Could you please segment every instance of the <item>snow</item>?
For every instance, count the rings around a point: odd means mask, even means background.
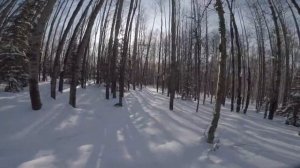
[[[0,93],[0,168],[13,168],[102,168],[189,168],[210,167],[214,168],[225,167],[235,168],[276,167],[290,167],[300,163],[300,137],[297,128],[289,126],[283,124],[283,118],[277,118],[273,121],[262,119],[264,114],[256,113],[252,107],[247,115],[230,113],[229,104],[222,108],[222,112],[217,132],[218,148],[211,150],[214,146],[206,143],[205,138],[207,129],[211,120],[213,104],[200,105],[199,113],[195,113],[196,102],[175,99],[175,108],[173,112],[168,110],[169,97],[156,93],[153,88],[146,88],[141,91],[131,91],[125,94],[124,107],[113,107],[117,100],[105,100],[104,96],[105,88],[91,85],[85,89],[78,89],[78,108],[74,109],[68,105],[68,89],[62,94],[58,93],[57,100],[51,100],[49,90],[49,83],[42,83],[40,86],[43,105],[42,111],[31,111],[28,90],[16,94],[10,93]]]

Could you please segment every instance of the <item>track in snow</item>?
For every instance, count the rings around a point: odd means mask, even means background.
[[[81,167],[94,168],[163,168],[167,167],[178,168],[215,167],[267,167],[282,167],[289,166],[299,163],[300,141],[297,135],[297,129],[282,124],[280,119],[272,121],[262,119],[262,115],[250,111],[248,116],[229,112],[228,108],[223,108],[221,118],[217,132],[220,140],[220,149],[214,152],[210,150],[211,146],[206,143],[204,135],[212,116],[212,104],[200,105],[199,113],[195,113],[195,103],[190,101],[175,100],[175,111],[168,111],[169,98],[156,92],[151,88],[146,88],[141,91],[132,91],[126,94],[124,108],[113,107],[117,100],[104,100],[104,90],[92,85],[85,90],[78,89],[78,108],[74,109],[68,105],[68,92],[62,94],[58,93],[57,100],[52,100],[49,95],[49,84],[44,82],[41,86],[42,99],[44,103],[42,111],[31,111],[28,93],[24,92],[18,94],[0,93],[0,167],[6,168],[21,167],[19,168],[36,167],[50,168],[54,167],[71,168]]]

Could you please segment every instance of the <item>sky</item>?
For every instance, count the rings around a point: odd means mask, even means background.
[[[163,6],[164,10],[163,18],[166,12],[168,18],[169,11],[169,0],[141,0],[143,8],[144,8],[147,21],[147,26],[148,24],[149,29],[151,29],[153,22],[155,14],[156,16],[156,21],[155,19],[154,29],[160,30],[161,20],[161,13],[159,7],[159,1],[162,1]],[[217,23],[217,19],[215,13],[215,12],[210,6],[209,13],[209,17],[210,21],[209,26],[211,30],[217,28],[216,23]],[[180,3],[182,11],[189,11],[190,9],[191,0],[180,0]],[[185,16],[188,14],[184,14]],[[203,1],[204,3],[204,0],[200,0]]]
[[[148,32],[151,30],[154,19],[156,18],[154,25],[154,32],[159,32],[161,24],[161,14],[158,3],[161,1],[164,7],[163,7],[165,11],[163,15],[167,14],[167,21],[168,23],[169,5],[169,0],[141,0],[142,9],[144,10],[144,15],[146,23],[145,24]],[[255,34],[250,31],[254,31],[254,25],[252,20],[252,16],[247,6],[245,6],[245,0],[236,0],[236,2],[242,4],[242,11],[247,29],[249,31],[248,33],[252,34],[252,38],[255,39]],[[215,10],[213,6],[214,2],[209,6],[208,11],[208,22],[209,32],[216,32],[218,28],[218,18]],[[180,0],[180,1],[176,1],[178,5],[180,2],[182,11],[186,11],[183,17],[188,17],[190,9],[191,0]],[[127,10],[129,7],[130,0],[125,0],[124,4],[123,17],[123,22],[125,23],[127,12]],[[229,28],[229,14],[226,3],[224,3],[225,14],[227,29]],[[288,12],[286,16],[291,27],[295,27],[292,18]],[[236,22],[241,30],[241,23],[236,10]],[[75,0],[75,2],[73,5],[74,10],[79,0]],[[264,5],[267,13],[269,10],[267,5]],[[261,3],[266,3],[266,0],[260,0]],[[203,2],[206,0],[198,0],[198,2]],[[85,7],[83,5],[81,13]],[[64,25],[60,22],[60,26]],[[86,0],[85,6],[88,1]],[[113,7],[113,9],[115,5],[115,1]],[[270,24],[274,24],[271,21]]]

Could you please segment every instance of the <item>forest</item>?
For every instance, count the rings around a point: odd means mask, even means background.
[[[0,0],[0,136],[0,167],[18,167],[22,168],[35,167],[132,167],[253,167],[288,167],[300,165],[300,27],[300,0],[101,0]]]

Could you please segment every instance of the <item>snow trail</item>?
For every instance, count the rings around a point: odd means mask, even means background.
[[[163,168],[230,167],[290,167],[299,163],[300,141],[296,128],[284,125],[281,117],[271,121],[262,119],[262,114],[256,113],[251,108],[247,115],[231,113],[228,104],[222,108],[220,123],[216,134],[220,140],[220,148],[216,151],[211,151],[211,146],[205,142],[205,132],[211,120],[213,104],[200,105],[199,113],[195,113],[195,103],[191,101],[183,101],[175,98],[174,111],[168,111],[169,97],[156,93],[154,88],[145,88],[141,91],[137,90],[126,93],[124,106],[119,108],[112,106],[118,101],[114,99],[105,100],[104,88],[91,85],[84,89],[78,89],[78,108],[74,109],[68,105],[68,88],[64,94],[58,93],[57,100],[52,100],[49,95],[49,83],[41,83],[41,94],[44,105],[41,111],[31,111],[28,92],[26,91],[16,94],[0,93],[0,168],[12,168],[16,167],[25,168],[30,167],[57,168],[71,168],[75,167],[82,168],[154,168]]]

